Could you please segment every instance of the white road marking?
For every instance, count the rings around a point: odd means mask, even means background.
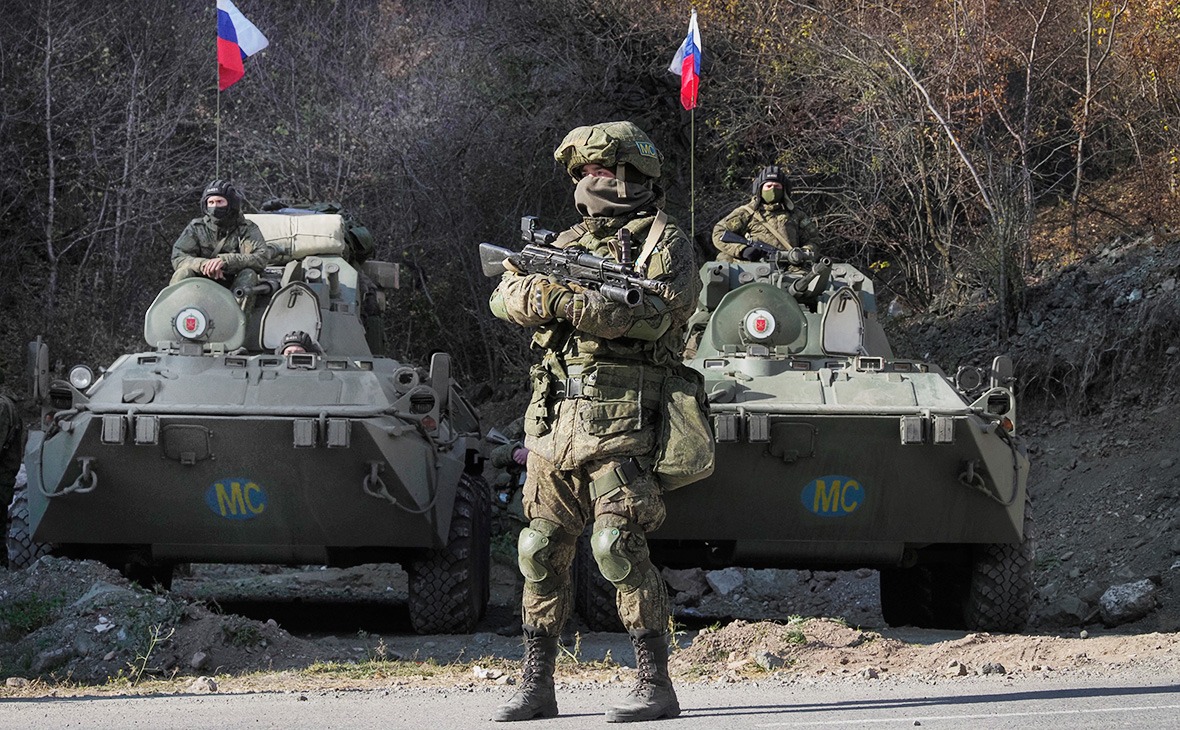
[[[895,723],[902,720],[919,720],[924,721],[982,719],[1066,715],[1079,715],[1118,712],[1153,711],[1172,709],[1180,709],[1180,705],[1163,705],[1161,706],[1115,707],[1019,712],[932,716],[914,715],[885,718],[862,718],[842,720],[831,720],[761,724],[756,727],[808,727],[826,725],[851,725],[873,723]]]

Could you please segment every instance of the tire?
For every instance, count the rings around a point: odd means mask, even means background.
[[[409,611],[412,626],[417,633],[471,633],[486,611],[490,589],[490,495],[486,483],[480,478],[463,473],[457,487],[448,541],[444,548],[431,551],[428,557],[414,562],[409,568]]]
[[[1035,558],[1035,534],[1030,500],[1026,495],[1023,525],[1023,541],[1018,544],[996,544],[979,546],[976,550],[972,567],[964,615],[966,627],[971,630],[992,632],[1017,633],[1024,629],[1030,616],[1034,595],[1034,588],[1032,572]]]
[[[588,529],[577,541],[574,563],[572,574],[575,611],[581,616],[585,624],[593,631],[621,632],[625,630],[619,617],[616,603],[617,589],[602,574],[594,558],[590,544],[590,530]]]
[[[27,568],[43,556],[51,553],[51,545],[34,542],[32,538],[28,505],[26,472],[22,464],[14,485],[14,494],[12,502],[7,508],[8,524],[6,534],[7,557],[9,570],[14,570]]]

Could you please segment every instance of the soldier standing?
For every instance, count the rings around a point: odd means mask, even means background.
[[[206,187],[201,198],[200,207],[203,215],[191,221],[174,244],[171,256],[174,273],[170,283],[175,284],[185,279],[202,276],[219,281],[232,289],[250,288],[258,284],[258,274],[264,270],[273,255],[257,225],[245,219],[242,213],[242,197],[229,180],[215,180]],[[253,299],[252,295],[242,299],[243,308],[249,312]]]
[[[5,527],[4,534],[7,534],[8,509],[13,499],[15,481],[22,462],[24,439],[24,427],[15,398],[2,387],[4,375],[0,374],[0,513],[4,518],[3,523]],[[7,550],[0,547],[0,565],[7,565]]]
[[[574,203],[584,220],[559,236],[553,245],[562,248],[577,246],[599,256],[621,260],[620,232],[626,229],[640,251],[634,263],[638,274],[667,283],[661,295],[647,293],[636,308],[607,299],[598,291],[555,281],[541,274],[506,273],[491,298],[491,310],[501,319],[536,329],[532,343],[545,354],[532,369],[533,395],[524,419],[528,456],[523,505],[529,525],[521,531],[518,543],[519,565],[525,578],[522,613],[525,653],[520,690],[492,718],[502,722],[557,715],[553,676],[560,633],[572,610],[571,568],[577,538],[592,519],[592,549],[600,570],[617,588],[617,607],[636,651],[638,683],[626,700],[606,712],[609,723],[675,717],[681,712],[668,673],[670,606],[662,578],[650,559],[646,534],[662,525],[665,515],[661,486],[653,471],[664,377],[679,364],[684,327],[699,289],[696,263],[688,238],[660,209],[663,193],[657,185],[662,157],[646,134],[629,121],[582,126],[570,132],[554,152],[575,182]]]
[[[787,176],[780,167],[772,165],[763,168],[753,180],[751,200],[737,208],[715,225],[711,238],[721,260],[758,260],[765,257],[765,251],[744,244],[723,242],[721,237],[728,232],[784,250],[803,248],[814,254],[819,233],[813,223],[790,198]]]

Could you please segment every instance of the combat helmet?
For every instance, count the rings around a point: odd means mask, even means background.
[[[230,180],[218,179],[208,184],[205,188],[200,199],[200,208],[202,213],[207,213],[207,201],[210,196],[220,196],[228,199],[227,218],[236,218],[241,211],[242,203],[242,197]]]
[[[752,184],[752,194],[757,197],[760,193],[763,185],[768,182],[776,182],[782,184],[784,191],[784,195],[790,193],[790,188],[786,172],[780,167],[776,165],[768,165],[761,170],[754,178]]]
[[[563,166],[576,182],[579,178],[579,171],[585,165],[595,163],[614,170],[617,176],[623,177],[622,169],[625,165],[651,180],[659,179],[663,157],[647,135],[631,121],[615,121],[579,127],[569,132],[555,150],[554,159]]]

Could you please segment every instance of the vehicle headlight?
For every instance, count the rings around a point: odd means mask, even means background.
[[[71,368],[68,374],[68,379],[71,385],[78,390],[83,391],[90,387],[94,382],[95,379],[93,371],[86,365],[78,365]]]

